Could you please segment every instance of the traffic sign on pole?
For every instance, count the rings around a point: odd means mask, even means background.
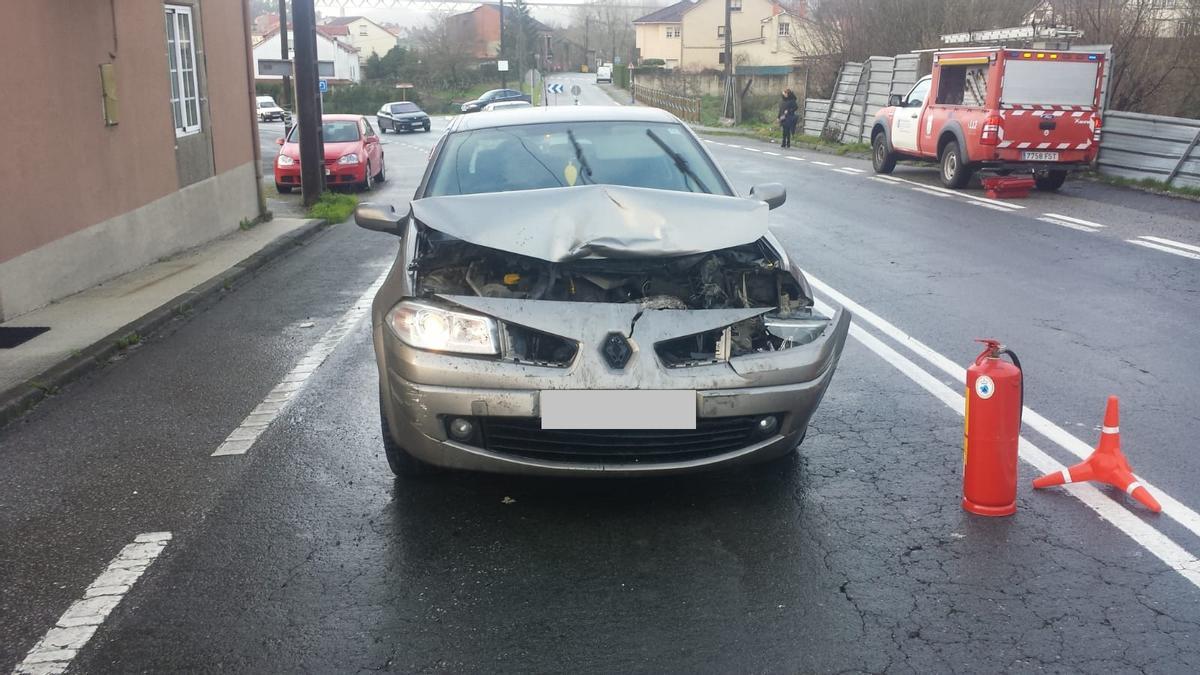
[[[323,94],[328,92],[328,81],[324,79],[320,79],[318,82],[319,93]]]

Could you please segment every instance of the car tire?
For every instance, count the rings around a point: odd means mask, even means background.
[[[897,159],[896,154],[887,150],[887,143],[886,134],[881,131],[872,138],[872,162],[875,173],[882,174],[891,174],[895,167]]]
[[[287,186],[276,183],[275,187],[278,192],[282,194],[290,194],[293,190],[293,186]]]
[[[383,401],[381,396],[380,405],[381,432],[385,455],[389,467],[395,476],[402,478],[425,476],[436,473],[436,468],[413,457],[393,439],[386,414],[383,408]]]
[[[377,124],[379,128],[379,131],[380,135],[381,135],[387,132],[387,130],[386,126],[384,126],[382,122],[378,122]]]
[[[374,184],[374,177],[370,163],[368,160],[364,172],[364,181],[359,186],[361,192],[368,192],[372,191]]]
[[[378,183],[386,182],[386,176],[385,171],[386,165],[384,160],[381,155],[381,165],[379,170],[375,177],[375,182]]]
[[[940,159],[940,178],[943,185],[948,188],[955,189],[960,189],[966,186],[971,176],[972,172],[964,161],[957,141],[949,141],[943,149]]]
[[[1035,187],[1040,191],[1051,192],[1057,191],[1064,183],[1067,177],[1068,172],[1064,170],[1051,170],[1034,174]]]
[[[423,128],[424,132],[428,132],[431,130],[431,126],[427,124],[423,126]]]

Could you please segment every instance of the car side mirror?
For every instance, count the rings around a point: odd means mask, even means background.
[[[276,145],[280,145],[280,146],[284,145],[285,141],[285,137],[280,137],[275,140]]]
[[[902,95],[896,94],[891,94],[888,99],[888,107],[902,107],[904,104],[904,99]]]
[[[393,206],[369,203],[359,204],[355,210],[355,221],[357,225],[365,229],[393,234],[398,236],[402,234],[401,225],[407,217],[397,213]]]
[[[786,189],[784,185],[780,183],[764,183],[752,186],[749,192],[749,197],[766,203],[769,209],[774,209],[784,204],[786,200]]]

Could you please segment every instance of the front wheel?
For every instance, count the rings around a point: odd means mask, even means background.
[[[380,168],[378,172],[375,177],[375,182],[386,182],[385,166],[385,162],[381,156],[381,161]]]
[[[374,177],[371,165],[368,161],[364,170],[364,181],[359,185],[362,192],[369,192],[373,189],[374,183]]]
[[[897,159],[895,153],[888,152],[886,135],[881,132],[875,135],[872,140],[873,151],[872,152],[872,162],[875,173],[884,174],[888,174],[892,173],[895,167]]]
[[[1050,171],[1038,172],[1034,175],[1036,189],[1040,191],[1052,192],[1058,190],[1064,183],[1067,177],[1067,171],[1063,170],[1048,170]]]
[[[943,184],[946,188],[959,189],[967,185],[972,173],[964,161],[957,141],[949,141],[942,151],[940,177]]]
[[[424,132],[429,132],[431,128],[430,125],[427,124],[423,126]]]

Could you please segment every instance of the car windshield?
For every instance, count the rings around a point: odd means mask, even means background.
[[[491,90],[484,93],[479,99],[484,100],[498,97],[503,94],[505,90],[501,90]]]
[[[538,189],[601,183],[679,191],[731,193],[711,162],[691,136],[678,123],[614,122],[575,122],[506,126],[459,132],[448,137],[429,181],[425,196],[437,196]]]
[[[261,101],[257,104],[259,108],[269,108],[276,107],[274,103],[270,101]]]
[[[360,139],[358,122],[353,120],[340,120],[322,122],[322,136],[325,143],[351,142]],[[288,143],[299,143],[299,126],[297,125],[289,132]]]
[[[415,104],[408,102],[400,103],[392,104],[391,109],[391,113],[405,113],[420,112],[420,109]]]

